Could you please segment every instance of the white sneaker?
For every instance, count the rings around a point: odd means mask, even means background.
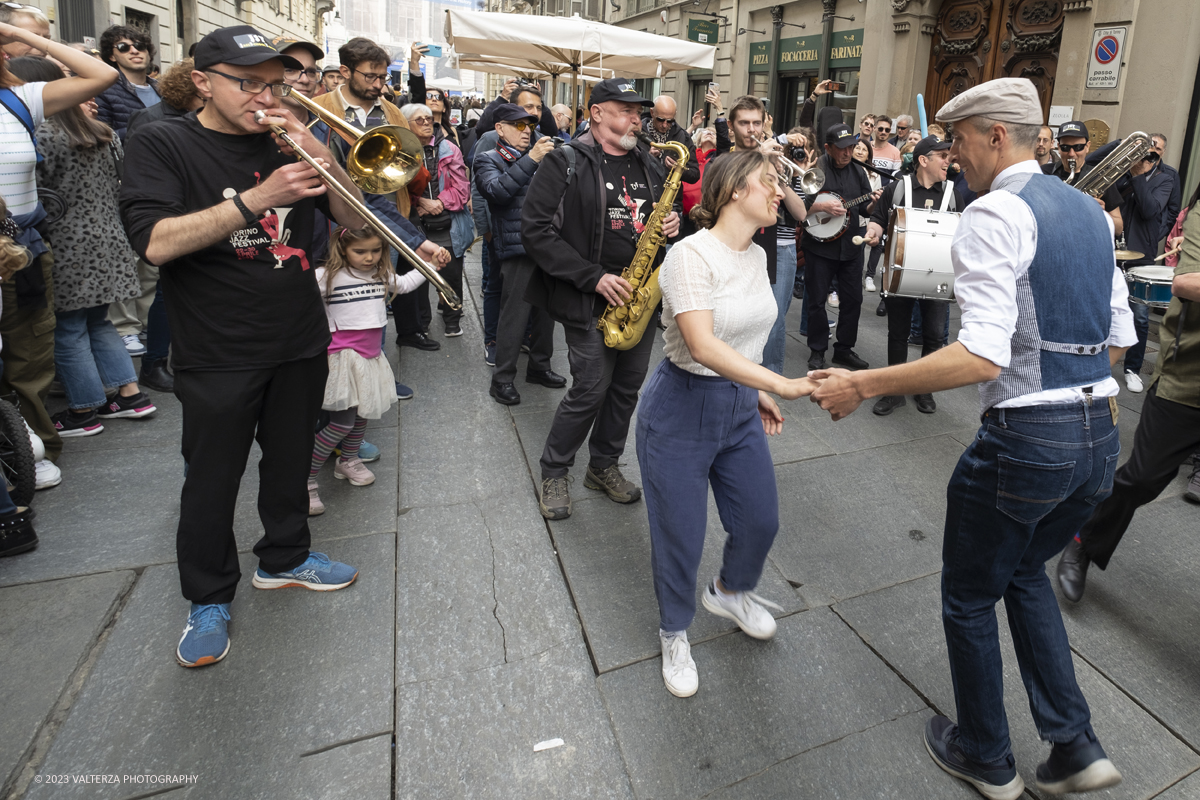
[[[865,290],[870,293],[876,292],[876,288],[874,280],[872,277],[868,276],[865,280]]]
[[[839,307],[840,303],[837,292],[830,292],[827,301],[829,305],[835,308]]]
[[[137,334],[129,334],[121,337],[126,350],[131,357],[144,355],[146,352],[146,348],[139,338]]]
[[[33,430],[23,418],[22,420],[30,437],[31,449],[35,463],[45,459],[45,449],[43,441]]]
[[[52,462],[44,458],[36,462],[35,467],[35,490],[41,490],[50,488],[59,485],[62,480],[62,474],[60,469]]]
[[[685,631],[672,634],[667,634],[660,630],[660,642],[662,650],[662,672],[667,690],[677,697],[690,697],[698,691],[698,672],[694,661],[690,655],[690,645]]]
[[[1127,370],[1125,373],[1125,380],[1127,388],[1131,393],[1139,393],[1143,391],[1143,383],[1138,374]]]
[[[751,637],[763,640],[772,639],[776,633],[777,626],[773,617],[763,606],[770,606],[782,612],[783,608],[748,591],[731,593],[717,592],[715,587],[716,578],[708,586],[702,597],[702,602],[705,608],[712,613],[735,621],[740,628]]]

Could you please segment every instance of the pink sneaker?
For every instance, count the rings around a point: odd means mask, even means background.
[[[352,485],[363,486],[372,484],[375,480],[375,476],[363,463],[360,458],[356,457],[348,460],[336,459],[334,473],[335,478],[349,480]]]
[[[322,515],[325,511],[325,507],[320,498],[319,498],[317,481],[314,479],[309,479],[307,484],[309,499],[309,516]]]

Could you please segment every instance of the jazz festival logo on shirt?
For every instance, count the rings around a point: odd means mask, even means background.
[[[274,269],[284,268],[284,262],[293,257],[298,257],[303,271],[309,270],[311,266],[303,249],[292,247],[287,244],[291,235],[291,229],[285,226],[292,207],[269,208],[266,213],[258,219],[255,226],[236,230],[231,233],[229,240],[239,260],[252,260],[258,257],[261,245],[267,245],[267,250],[275,259]],[[222,194],[229,200],[237,194],[233,188],[226,188]],[[256,178],[260,177],[256,171]]]
[[[648,189],[646,184],[635,181],[631,183],[622,176],[623,187],[619,197],[620,207],[609,207],[610,226],[612,231],[619,231],[631,226],[631,236],[638,237],[644,231],[647,214],[641,213],[648,200],[631,197],[630,192]],[[605,185],[610,190],[614,189],[614,185],[610,182]]]

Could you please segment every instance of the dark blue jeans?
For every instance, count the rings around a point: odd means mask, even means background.
[[[170,345],[170,334],[167,314],[160,281],[156,286],[155,297],[148,312],[146,351],[144,362],[157,361],[168,357]]]
[[[1047,560],[1062,550],[1111,490],[1121,444],[1106,399],[1090,404],[1052,405],[988,411],[973,443],[961,457],[949,484],[943,551],[942,593],[943,617],[963,751],[976,761],[998,760],[1011,752],[1003,694],[1002,665],[995,606],[1003,598],[1023,682],[1040,736],[1048,742],[1068,742],[1090,726],[1090,711],[1076,681],[1071,653],[1057,601],[1044,567]]]
[[[643,480],[651,537],[652,568],[662,631],[685,631],[695,616],[696,582],[706,533],[708,489],[711,485],[726,538],[720,578],[727,590],[750,591],[757,585],[779,527],[778,498],[773,463],[757,408],[758,392],[723,378],[693,375],[663,359],[647,384],[637,422],[637,452]]]
[[[503,279],[501,272],[501,262],[488,241],[482,241],[483,247],[481,257],[483,309],[483,335],[485,344],[497,342],[497,328],[500,314]]]
[[[923,340],[924,336],[921,307],[919,303],[914,305],[911,317],[911,324],[909,334],[909,339]],[[941,343],[942,346],[948,346],[949,324],[949,320],[948,305],[944,320]]]
[[[1129,304],[1134,316],[1134,326],[1138,339],[1137,343],[1128,349],[1124,357],[1124,370],[1136,373],[1140,372],[1144,361],[1148,335],[1150,307],[1143,304],[1130,302]]]

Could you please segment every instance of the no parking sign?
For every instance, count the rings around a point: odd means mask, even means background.
[[[1085,87],[1089,89],[1112,89],[1118,87],[1121,65],[1124,58],[1124,45],[1127,27],[1097,29],[1094,33],[1089,61],[1089,67]]]

